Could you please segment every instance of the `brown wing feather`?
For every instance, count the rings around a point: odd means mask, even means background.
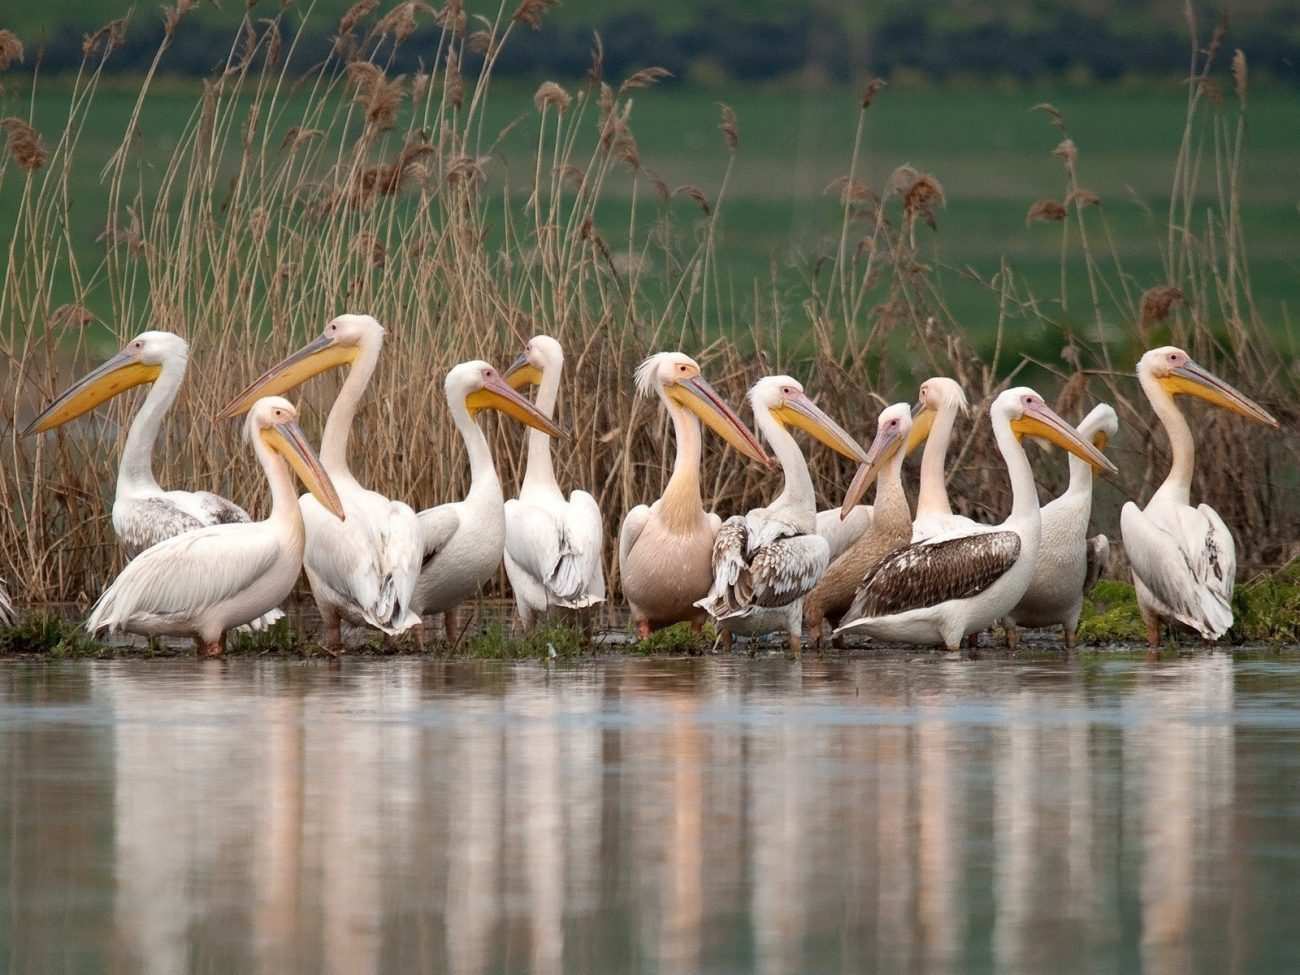
[[[890,553],[867,573],[845,619],[876,618],[934,606],[953,599],[969,598],[985,590],[1015,564],[1020,552],[1020,536],[1014,532],[1003,531],[970,535],[932,543],[914,543]]]

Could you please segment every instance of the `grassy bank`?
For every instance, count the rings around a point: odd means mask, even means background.
[[[16,436],[36,409],[111,345],[147,328],[175,329],[192,342],[189,378],[154,462],[163,485],[215,490],[258,512],[267,488],[233,425],[213,427],[212,414],[237,390],[343,310],[372,312],[390,332],[352,444],[352,467],[362,482],[420,508],[464,495],[468,470],[439,389],[446,367],[472,357],[507,363],[530,333],[552,333],[569,351],[560,415],[574,436],[556,452],[560,481],[593,491],[612,537],[625,510],[659,492],[673,453],[661,411],[631,395],[631,370],[648,351],[678,347],[700,357],[706,374],[734,404],[761,374],[782,371],[804,378],[823,406],[864,438],[882,403],[912,399],[921,379],[941,373],[961,381],[973,404],[949,486],[961,511],[988,520],[1005,514],[1008,489],[982,414],[1007,383],[1031,377],[1073,419],[1104,398],[1120,412],[1119,479],[1100,496],[1098,522],[1112,536],[1118,501],[1146,497],[1165,471],[1165,445],[1128,373],[1143,348],[1171,340],[1260,400],[1291,428],[1297,378],[1283,310],[1292,284],[1288,105],[1250,88],[1248,62],[1206,41],[1187,86],[1147,99],[1114,91],[1011,106],[992,92],[867,89],[830,96],[762,87],[715,95],[660,87],[654,67],[611,78],[597,49],[587,76],[523,88],[494,82],[495,59],[534,36],[510,7],[486,24],[448,20],[413,76],[386,70],[393,32],[379,45],[382,10],[336,26],[339,49],[305,76],[288,75],[284,49],[295,37],[250,17],[232,41],[224,66],[197,91],[164,81],[171,35],[134,92],[105,85],[102,69],[119,42],[111,32],[88,41],[81,75],[48,90],[17,64],[4,76],[7,150],[0,172],[7,264],[0,285],[0,345],[14,393],[0,407],[0,572],[28,603],[89,599],[121,565],[106,513],[132,396],[36,441]],[[1283,563],[1300,531],[1295,441],[1217,415],[1197,421],[1203,469],[1259,472],[1259,477],[1203,478],[1199,487],[1237,534],[1242,563]],[[706,452],[705,503],[725,515],[764,504],[777,489],[771,477],[728,452]],[[518,483],[523,437],[506,425],[489,431],[508,492]],[[823,505],[838,502],[850,470],[817,449],[809,453]],[[310,432],[337,388],[329,378],[302,391]],[[1049,491],[1063,482],[1064,464],[1050,457],[1040,467]],[[460,70],[474,49],[487,56],[482,73]]]

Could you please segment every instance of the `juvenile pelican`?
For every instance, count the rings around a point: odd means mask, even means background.
[[[95,604],[86,626],[91,633],[122,631],[149,636],[192,636],[204,655],[220,655],[227,630],[261,617],[288,597],[302,568],[304,529],[290,467],[332,517],[344,518],[342,506],[329,479],[297,425],[297,410],[285,399],[269,397],[254,403],[244,428],[271,486],[272,512],[264,521],[200,527],[157,543],[131,561]]]
[[[1019,437],[1026,435],[1044,437],[1099,468],[1115,471],[1101,452],[1046,406],[1042,398],[1030,388],[1018,387],[1002,392],[991,406],[991,425],[1010,477],[1013,501],[1010,516],[1000,526],[977,525],[912,543],[888,555],[867,574],[846,617],[850,620],[838,629],[861,628],[875,638],[916,643],[942,643],[950,650],[958,649],[963,637],[987,628],[1015,607],[1028,587],[1035,566],[1040,540],[1040,513],[1033,473]]]
[[[730,646],[732,634],[760,635],[777,630],[786,632],[791,652],[800,654],[803,599],[813,589],[829,564],[829,545],[817,532],[815,494],[807,464],[790,428],[802,429],[830,448],[862,465],[869,462],[867,453],[808,397],[796,379],[781,375],[761,378],[748,394],[757,426],[781,464],[784,480],[782,491],[771,505],[729,518],[716,533],[712,548],[713,584],[707,596],[695,602],[719,623],[725,645]]]
[[[925,381],[920,387],[917,407],[913,414],[913,441],[926,440],[921,462],[918,494],[912,539],[918,541],[940,534],[972,528],[980,524],[969,518],[953,513],[946,485],[946,460],[957,416],[968,412],[967,398],[960,385],[950,378],[935,377]]]
[[[502,562],[506,541],[505,501],[488,442],[474,417],[483,409],[494,409],[550,436],[564,436],[552,420],[526,399],[516,392],[489,363],[475,360],[458,365],[448,372],[444,385],[448,407],[468,453],[471,478],[469,491],[464,501],[445,504],[420,512],[419,517],[424,562],[415,588],[413,607],[421,615],[443,613],[448,640],[455,643],[460,632],[456,617],[457,606],[475,594],[481,585],[490,579]]]
[[[188,344],[179,336],[165,332],[147,330],[134,338],[114,356],[63,392],[25,428],[23,436],[55,429],[136,385],[151,384],[149,391],[131,423],[120,462],[112,513],[115,531],[130,559],[160,541],[192,529],[217,524],[250,522],[244,509],[210,492],[163,491],[152,472],[152,452],[165,419],[176,398],[188,365]]]
[[[1070,476],[1067,490],[1041,509],[1041,537],[1035,571],[1024,596],[1004,621],[1009,645],[1013,651],[1018,643],[1018,627],[1041,627],[1063,625],[1066,648],[1073,648],[1084,596],[1104,570],[1109,557],[1109,542],[1104,534],[1087,539],[1087,530],[1092,510],[1093,468],[1075,455],[1069,455]],[[1118,429],[1118,419],[1113,407],[1103,403],[1096,406],[1077,427],[1077,432],[1103,451]]]
[[[577,489],[566,500],[558,485],[552,464],[550,435],[536,428],[529,430],[525,474],[518,498],[505,501],[505,566],[521,622],[527,629],[552,606],[580,609],[605,601],[602,516],[594,496]],[[547,417],[554,417],[564,359],[560,343],[547,335],[534,336],[506,374],[506,382],[516,390],[527,384],[539,385],[535,407]]]
[[[876,437],[868,451],[868,462],[859,469],[845,499],[844,510],[861,510],[858,500],[872,482],[876,482],[876,497],[870,529],[832,563],[814,589],[804,600],[804,622],[820,646],[823,621],[829,616],[833,623],[838,622],[850,605],[867,572],[889,553],[908,544],[912,535],[912,516],[902,480],[902,464],[911,448],[912,408],[905,402],[888,407],[879,414]]]
[[[718,515],[704,511],[700,490],[701,420],[743,455],[766,465],[771,463],[754,435],[702,377],[697,362],[682,353],[664,352],[649,357],[637,368],[636,381],[640,395],[658,395],[672,421],[676,440],[676,454],[672,474],[662,497],[650,505],[637,505],[626,514],[620,530],[619,559],[622,587],[639,635],[646,638],[653,629],[688,620],[697,626],[706,614],[695,604],[709,592],[713,577],[711,558],[714,539],[722,523]]]
[[[397,634],[419,625],[421,619],[411,610],[412,596],[423,556],[418,519],[412,507],[361,486],[348,467],[348,438],[361,400],[377,365],[386,332],[372,316],[348,314],[329,321],[322,335],[266,372],[242,392],[220,414],[229,418],[245,411],[262,395],[285,393],[323,371],[348,364],[348,374],[328,414],[321,441],[321,462],[336,488],[348,517],[345,522],[331,516],[311,493],[301,496],[301,507],[307,534],[304,566],[325,629],[325,647],[334,654],[342,651],[341,620],[357,625],[368,624],[387,634]]]
[[[1177,621],[1198,631],[1207,640],[1217,640],[1234,623],[1231,602],[1236,570],[1234,538],[1218,514],[1209,505],[1189,506],[1195,448],[1191,429],[1173,397],[1188,394],[1277,429],[1278,421],[1264,409],[1192,361],[1186,352],[1172,346],[1146,351],[1136,367],[1142,388],[1169,437],[1172,456],[1171,472],[1143,509],[1128,501],[1121,511],[1121,531],[1150,645],[1159,645],[1161,623]]]

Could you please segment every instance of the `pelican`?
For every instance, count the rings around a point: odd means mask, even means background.
[[[846,515],[839,507],[818,511],[816,517],[816,533],[827,541],[829,553],[829,557],[832,563],[857,542],[871,527],[874,515],[872,505],[856,505]]]
[[[750,390],[749,398],[757,426],[781,465],[784,479],[783,489],[771,505],[729,518],[716,533],[712,548],[713,583],[708,595],[696,602],[719,624],[725,646],[730,647],[732,634],[759,635],[783,629],[794,654],[800,653],[803,599],[815,586],[829,564],[829,544],[818,532],[814,488],[805,459],[790,429],[802,429],[831,449],[861,464],[869,463],[867,453],[834,421],[812,402],[796,379],[781,375],[762,378]]]
[[[860,468],[845,498],[844,510],[851,512],[863,509],[856,501],[872,482],[876,482],[876,499],[870,528],[840,556],[834,559],[820,581],[804,601],[804,622],[820,646],[822,639],[822,623],[829,616],[837,622],[849,606],[866,573],[889,553],[910,543],[912,535],[912,515],[902,481],[902,462],[915,444],[912,439],[912,408],[905,402],[886,407],[879,415],[875,439],[868,451],[867,463]]]
[[[319,337],[266,372],[242,392],[219,414],[227,419],[245,411],[262,395],[285,393],[323,371],[348,364],[348,374],[328,414],[321,440],[321,463],[336,488],[348,517],[345,521],[332,517],[312,494],[303,495],[300,502],[307,533],[304,567],[325,629],[325,648],[334,654],[342,650],[341,621],[370,626],[392,636],[419,625],[421,619],[411,610],[412,595],[423,556],[418,519],[412,507],[363,487],[351,472],[347,457],[349,435],[360,403],[378,363],[385,331],[372,316],[347,314],[331,320]]]
[[[913,441],[926,440],[921,462],[918,494],[912,540],[919,541],[939,534],[970,529],[980,524],[969,518],[952,512],[946,485],[946,459],[957,415],[968,413],[967,399],[960,385],[950,378],[935,377],[925,381],[920,387],[917,407],[913,413]]]
[[[552,465],[550,436],[539,428],[529,429],[525,476],[518,497],[505,502],[505,566],[522,625],[528,628],[552,606],[580,609],[605,601],[602,516],[594,496],[577,489],[566,499],[559,488]],[[547,335],[534,336],[506,374],[506,382],[516,390],[531,383],[539,386],[535,405],[547,418],[554,415],[564,358],[560,343]]]
[[[12,625],[15,619],[15,617],[12,603],[5,588],[0,584],[0,625]]]
[[[766,465],[771,463],[754,435],[706,381],[696,361],[682,353],[664,352],[650,356],[637,368],[636,381],[640,395],[658,395],[674,424],[676,455],[671,476],[663,495],[652,505],[635,505],[624,518],[619,536],[619,564],[623,591],[631,609],[632,621],[643,639],[654,629],[687,620],[698,628],[706,613],[695,604],[709,592],[713,578],[711,559],[714,539],[722,523],[718,515],[704,511],[700,492],[701,420],[743,455]]]
[[[289,596],[301,569],[304,544],[304,527],[290,468],[333,517],[344,519],[344,509],[326,473],[298,427],[296,409],[283,398],[269,397],[254,403],[244,429],[271,486],[272,512],[264,521],[228,523],[196,528],[157,543],[129,562],[95,605],[86,626],[92,634],[121,631],[148,636],[193,636],[202,654],[215,657],[223,652],[226,631],[263,616]]]
[[[1121,511],[1121,532],[1150,646],[1159,645],[1161,623],[1177,621],[1198,631],[1206,640],[1218,640],[1233,624],[1231,602],[1236,570],[1234,538],[1218,514],[1209,505],[1189,506],[1195,449],[1191,429],[1173,397],[1188,394],[1276,429],[1279,422],[1264,409],[1192,361],[1186,352],[1176,347],[1163,347],[1147,351],[1136,365],[1139,382],[1169,438],[1173,462],[1168,476],[1143,509],[1129,501]]]
[[[1070,478],[1066,491],[1042,508],[1040,545],[1033,577],[1023,597],[1004,621],[1009,646],[1013,651],[1018,643],[1018,626],[1039,627],[1063,625],[1066,649],[1073,647],[1084,596],[1104,570],[1109,558],[1109,542],[1105,535],[1086,538],[1092,508],[1093,468],[1072,454],[1069,458]],[[1105,403],[1096,406],[1077,427],[1078,432],[1102,451],[1118,429],[1118,419],[1114,409]]]
[[[115,531],[130,559],[160,541],[192,529],[219,524],[250,522],[245,510],[212,492],[163,491],[152,473],[152,452],[163,423],[176,398],[187,369],[189,348],[182,337],[162,331],[146,331],[135,337],[114,356],[63,392],[26,427],[23,436],[45,432],[68,422],[137,385],[150,384],[149,391],[131,423],[119,467],[112,518]]]
[[[958,650],[963,637],[987,628],[1018,604],[1033,576],[1040,540],[1040,511],[1033,473],[1019,437],[1039,436],[1060,446],[1100,469],[1116,470],[1100,451],[1046,406],[1042,398],[1028,387],[1015,387],[1000,394],[989,409],[995,439],[1008,468],[1013,498],[1010,516],[999,526],[976,525],[913,542],[885,557],[866,576],[838,632],[857,627],[878,639],[920,643],[941,643],[949,650]]]
[[[415,587],[413,607],[418,614],[443,614],[448,641],[458,641],[457,606],[475,594],[481,585],[491,578],[502,561],[506,543],[505,500],[488,443],[474,416],[483,409],[494,409],[552,437],[564,436],[554,421],[513,389],[489,363],[475,360],[455,366],[446,376],[444,388],[449,410],[468,452],[471,478],[469,492],[463,501],[445,504],[418,513],[423,552],[423,564]]]

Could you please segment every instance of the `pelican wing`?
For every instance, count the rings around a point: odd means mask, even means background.
[[[450,503],[421,511],[417,514],[422,545],[422,569],[430,563],[447,545],[460,527],[460,518],[455,506]]]
[[[641,504],[630,509],[625,516],[620,529],[619,542],[619,560],[620,578],[626,578],[626,561],[642,532],[649,521],[653,510],[647,505]]]
[[[160,542],[131,560],[95,604],[85,628],[92,633],[123,629],[132,623],[150,620],[181,623],[194,619],[208,609],[228,601],[247,589],[272,568],[282,552],[275,536],[252,523],[203,527]]]
[[[816,533],[827,542],[832,562],[857,541],[870,527],[874,518],[872,505],[856,505],[847,518],[841,519],[839,508],[829,509],[816,513]]]
[[[854,620],[883,617],[931,607],[952,600],[973,597],[987,589],[1015,564],[1020,555],[1021,541],[1017,532],[993,531],[912,543],[889,554],[867,573],[845,618]]]
[[[1181,504],[1158,521],[1150,511],[1143,511],[1130,501],[1121,511],[1121,529],[1125,550],[1134,576],[1155,600],[1157,612],[1195,629],[1207,639],[1217,639],[1227,632],[1233,622],[1231,600],[1235,577],[1235,544],[1229,530],[1214,510],[1204,504],[1195,509]]]
[[[206,517],[205,524],[226,524],[245,523],[251,520],[249,515],[243,508],[224,498],[210,492],[193,492],[192,496]]]
[[[778,519],[765,519],[758,525],[754,519],[736,516],[723,523],[715,538],[712,557],[714,580],[709,595],[696,603],[718,620],[747,615],[754,609],[785,606],[809,593],[829,565],[829,544],[819,535],[802,534],[793,526]]]
[[[206,527],[205,523],[195,515],[186,511],[162,495],[130,499],[114,505],[113,512],[114,528],[130,559],[154,545],[187,532]]]
[[[576,608],[589,605],[603,597],[603,572],[600,565],[600,532],[599,513],[589,495],[584,496],[591,501],[584,511],[569,503],[556,510],[518,500],[512,500],[506,503],[506,551],[511,560],[545,588],[548,602]],[[597,595],[588,589],[593,576],[599,580],[601,592]],[[591,517],[592,510],[595,516],[594,526]]]
[[[3,586],[0,586],[0,624],[7,625],[11,625],[14,620],[14,614],[13,607],[7,592]]]

